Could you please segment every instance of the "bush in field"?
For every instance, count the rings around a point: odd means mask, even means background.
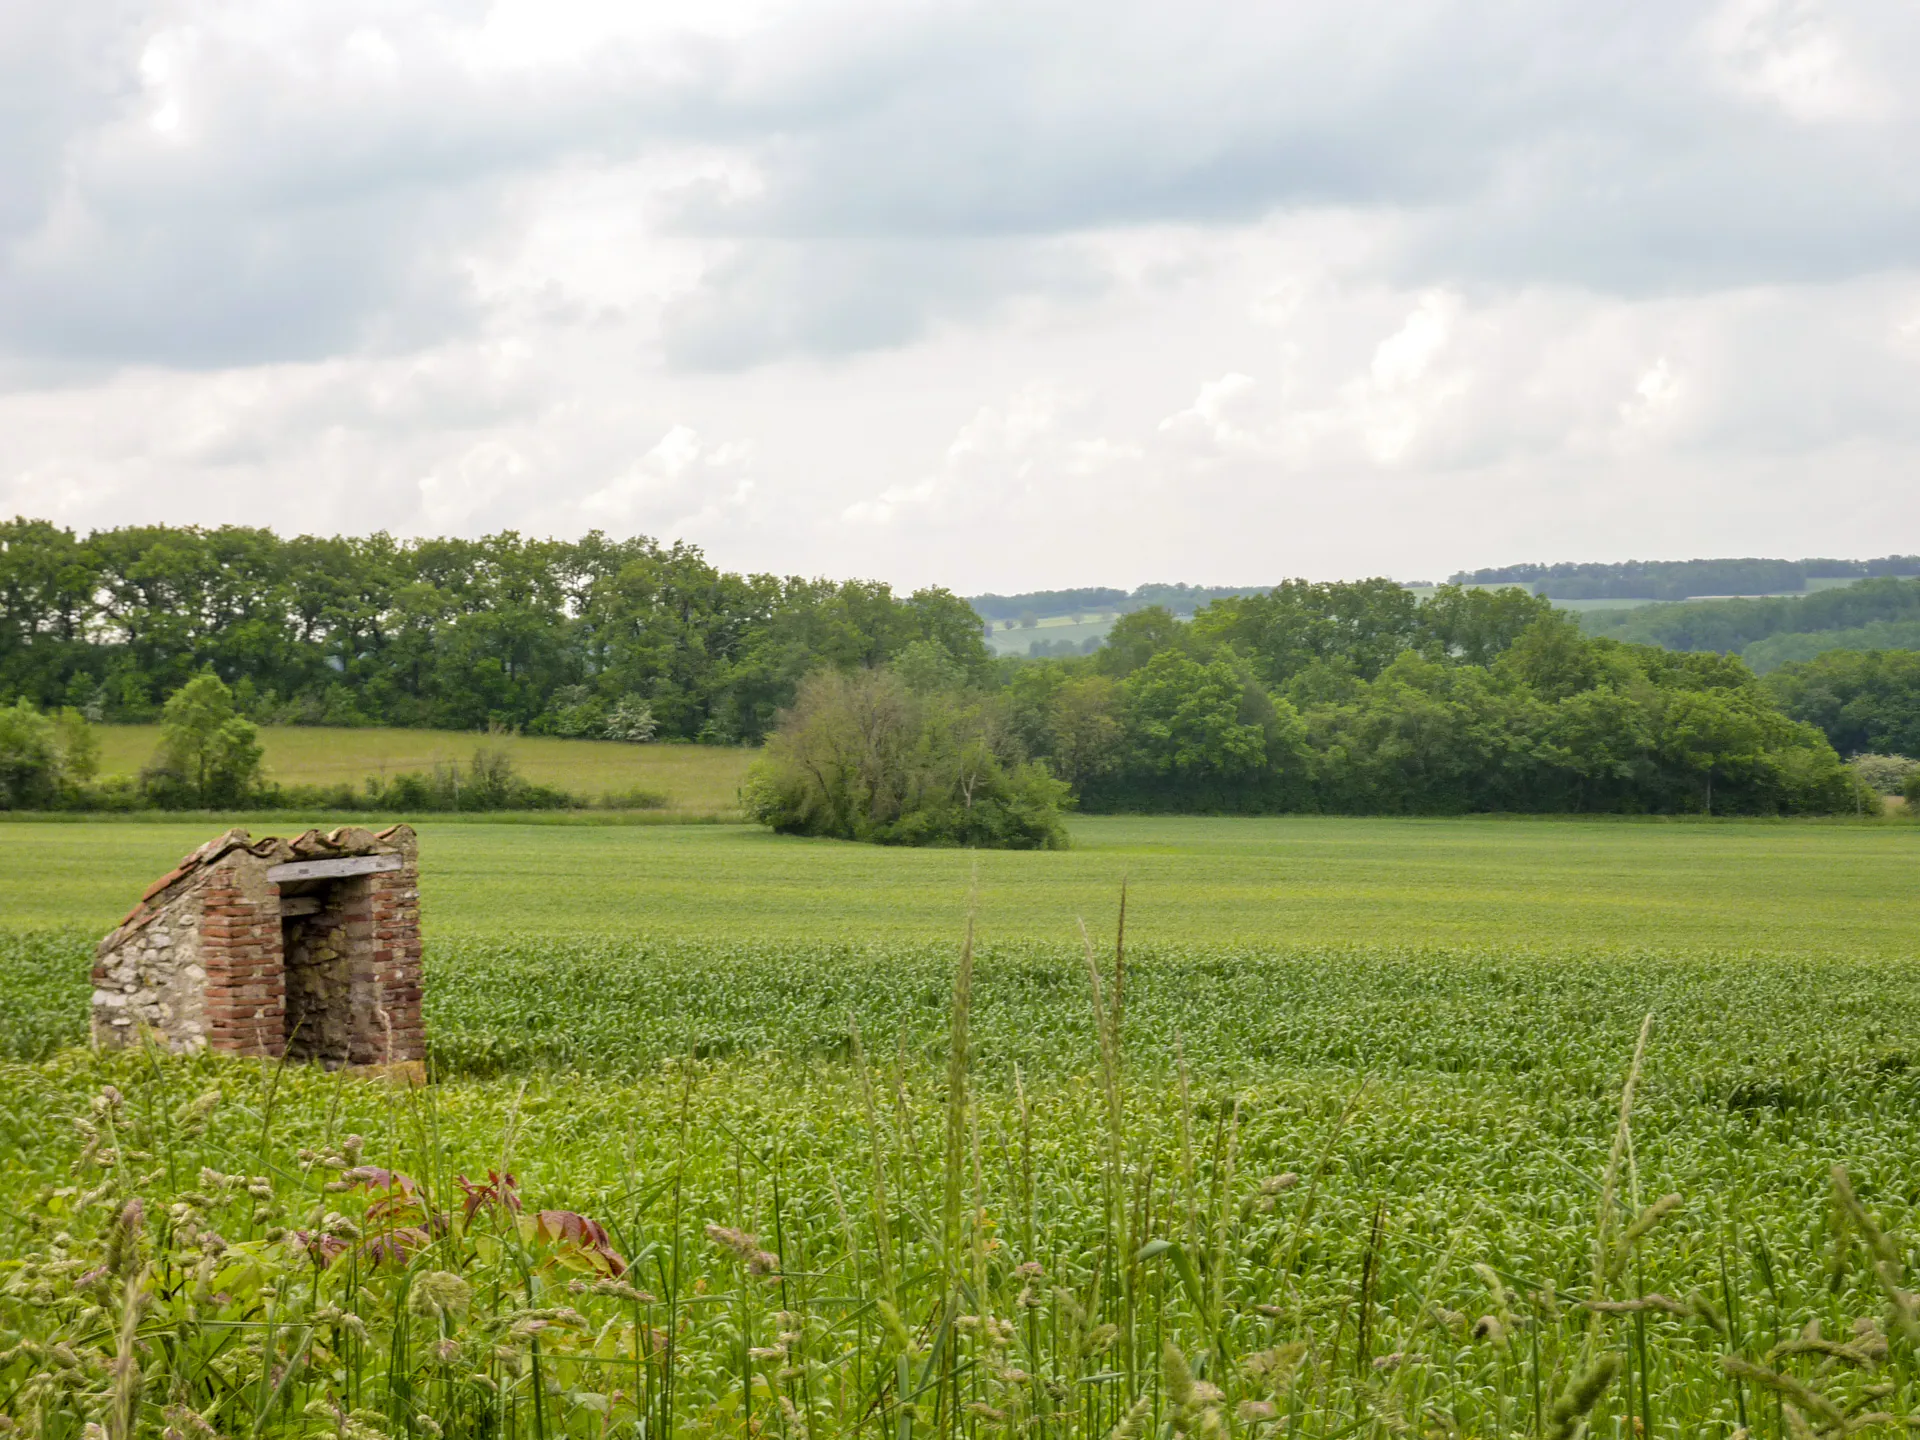
[[[53,723],[24,698],[12,706],[0,709],[0,809],[45,808],[57,799],[60,777],[59,757]]]
[[[1920,770],[1920,762],[1903,755],[1863,753],[1855,756],[1847,763],[1861,783],[1879,795],[1897,795],[1903,793],[1908,783]]]
[[[920,656],[907,668],[920,680],[931,674],[932,684],[919,689],[894,670],[820,671],[803,680],[794,706],[750,772],[742,793],[749,816],[781,832],[895,844],[1024,849],[1064,848],[1067,840],[1060,816],[1068,787],[1025,759],[995,700],[963,689],[947,688],[934,657]]]

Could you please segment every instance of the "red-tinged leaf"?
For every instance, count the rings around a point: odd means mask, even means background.
[[[414,1254],[431,1243],[431,1236],[421,1227],[401,1227],[367,1240],[360,1249],[361,1256],[369,1264],[393,1263],[404,1266]]]
[[[517,1192],[517,1179],[510,1172],[504,1176],[490,1169],[486,1184],[473,1184],[462,1174],[456,1176],[456,1182],[464,1192],[464,1218],[469,1225],[479,1211],[486,1208],[501,1207],[516,1215],[522,1208]]]
[[[319,1232],[298,1231],[289,1237],[293,1243],[303,1249],[318,1268],[325,1269],[348,1250],[348,1242],[339,1237]]]
[[[627,1262],[614,1248],[607,1232],[598,1222],[577,1212],[558,1210],[543,1210],[521,1221],[523,1232],[530,1232],[530,1236],[575,1252],[587,1261],[593,1270],[616,1279],[626,1272]]]

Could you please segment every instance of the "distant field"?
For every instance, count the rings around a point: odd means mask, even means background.
[[[1141,943],[1508,947],[1535,953],[1571,950],[1756,951],[1911,957],[1916,949],[1913,886],[1920,828],[1898,821],[1823,824],[1281,818],[1074,818],[1072,850],[1045,854],[891,849],[778,837],[752,827],[490,824],[421,818],[425,922],[429,936],[642,935],[765,940],[951,940],[960,933],[975,873],[982,934],[996,939],[1071,941],[1076,917],[1109,918],[1123,877],[1131,886],[1130,930]],[[76,926],[103,933],[147,883],[225,819],[0,824],[0,927]]]
[[[998,654],[1027,654],[1029,646],[1036,640],[1055,642],[1066,640],[1078,645],[1091,638],[1104,638],[1113,626],[1113,619],[1104,615],[1097,616],[1089,614],[1077,623],[1071,615],[1041,618],[1032,628],[1015,624],[996,623],[993,632],[987,638],[989,646]]]
[[[1033,641],[1070,641],[1078,645],[1089,639],[1103,638],[1112,630],[1113,619],[1087,611],[1078,622],[1071,614],[1043,616],[1032,626],[996,622],[992,633],[987,636],[988,645],[999,655],[1026,655]],[[1627,610],[1673,603],[1639,598],[1608,598],[1576,599],[1552,598],[1554,607],[1574,613]],[[1825,577],[1808,580],[1805,590],[1742,598],[1789,598],[1858,583],[1851,577]],[[1437,593],[1437,585],[1406,586],[1417,601],[1428,601]],[[1465,588],[1493,590],[1505,587],[1495,584],[1480,584]],[[1714,596],[1695,599],[1735,598]]]
[[[739,748],[678,744],[630,745],[616,742],[535,737],[504,738],[518,770],[529,779],[590,798],[641,787],[666,794],[670,810],[700,813],[730,813],[737,808],[737,789],[754,752]],[[438,762],[466,763],[486,737],[468,732],[374,728],[262,727],[266,766],[271,778],[285,784],[359,783],[367,777],[429,770]],[[151,758],[159,737],[156,726],[102,726],[103,773],[134,774]]]

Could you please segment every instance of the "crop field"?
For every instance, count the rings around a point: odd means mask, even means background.
[[[1136,939],[1172,944],[1512,947],[1524,952],[1625,949],[1912,957],[1916,939],[1912,902],[1920,829],[1902,821],[1810,823],[1081,817],[1071,820],[1073,849],[1045,854],[894,849],[776,836],[747,825],[633,826],[613,817],[556,817],[547,825],[427,816],[411,819],[421,832],[424,918],[430,936],[637,936],[727,940],[804,938],[863,944],[909,939],[944,943],[960,932],[972,891],[987,940],[1071,941],[1077,920],[1109,912],[1123,880],[1132,888]],[[232,822],[269,834],[308,824],[383,823],[369,816],[148,817],[0,824],[0,928],[110,929],[141,889],[193,846]]]
[[[1026,655],[1033,641],[1068,642],[1080,647],[1090,640],[1101,640],[1112,630],[1114,619],[1102,613],[1077,620],[1070,614],[1040,618],[1033,626],[1005,623],[997,624],[993,633],[987,636],[987,643],[994,653]]]
[[[422,824],[431,1085],[251,1061],[88,1054],[81,1038],[90,940],[209,824],[0,824],[0,1219],[0,1413],[28,1434],[405,1436],[916,1437],[1786,1436],[1900,1432],[1919,1405],[1912,1261],[1920,1193],[1911,1122],[1920,1098],[1920,971],[1912,965],[1912,826],[1825,825],[1077,819],[1067,853],[973,856],[783,840],[728,826]],[[1115,946],[1120,880],[1129,886],[1124,960]]]
[[[474,733],[409,729],[266,726],[260,728],[267,777],[285,785],[358,785],[371,776],[385,778],[405,772],[430,772],[436,764],[467,764],[477,744],[504,745],[519,772],[531,781],[590,798],[642,789],[666,795],[668,810],[684,813],[717,814],[737,812],[737,791],[753,752],[741,748],[683,744],[643,744],[516,735],[492,740]],[[150,761],[159,740],[158,726],[111,725],[96,727],[102,743],[102,774],[135,775]]]

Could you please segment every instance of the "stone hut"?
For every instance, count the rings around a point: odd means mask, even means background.
[[[238,828],[202,845],[147,888],[139,903],[99,945],[93,969],[92,1032],[97,1046],[137,1045],[142,1028],[175,1052],[199,1050],[319,1061],[328,1066],[418,1063],[424,1055],[420,1002],[417,845],[413,829],[399,824],[376,833],[353,827],[257,841]]]

